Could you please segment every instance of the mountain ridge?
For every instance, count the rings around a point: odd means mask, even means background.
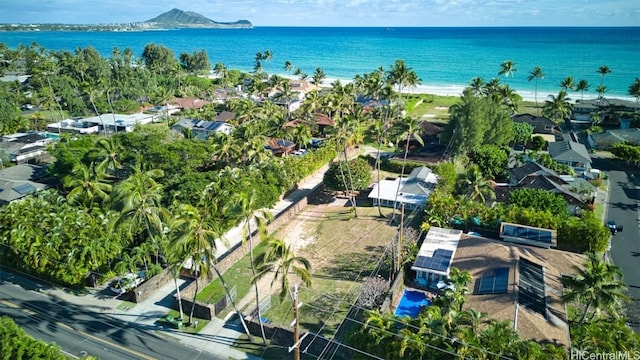
[[[144,25],[150,27],[161,27],[184,28],[252,28],[252,24],[247,20],[238,20],[234,22],[218,22],[210,19],[198,13],[191,11],[185,11],[175,8],[172,9],[153,18],[143,22]]]

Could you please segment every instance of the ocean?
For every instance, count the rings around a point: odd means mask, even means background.
[[[535,65],[541,67],[546,77],[538,82],[538,98],[543,99],[546,94],[558,94],[560,80],[572,75],[576,82],[583,79],[591,84],[590,90],[585,93],[585,98],[594,97],[601,78],[596,70],[606,64],[611,70],[602,83],[608,87],[605,96],[631,98],[628,94],[629,85],[640,75],[640,27],[575,27],[415,28],[263,27],[239,30],[193,29],[134,32],[0,32],[0,41],[11,48],[36,42],[49,50],[73,50],[78,47],[92,46],[105,56],[109,56],[113,48],[131,48],[138,57],[147,43],[154,43],[171,48],[178,57],[180,53],[204,49],[208,53],[212,66],[219,61],[230,68],[248,71],[253,69],[255,54],[259,51],[272,50],[273,60],[263,65],[268,73],[286,74],[282,67],[287,60],[311,76],[316,67],[322,67],[329,80],[336,79],[350,80],[356,75],[372,71],[380,67],[388,69],[396,59],[402,59],[416,72],[423,82],[416,91],[456,95],[473,77],[480,76],[487,81],[497,76],[501,63],[507,59],[516,62],[516,73],[505,81],[525,98],[533,98],[535,81],[527,81],[528,74]],[[571,93],[570,98],[580,99],[580,93]]]

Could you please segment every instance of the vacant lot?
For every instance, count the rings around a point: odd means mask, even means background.
[[[362,279],[378,272],[382,266],[383,253],[395,235],[397,227],[388,225],[388,219],[393,209],[381,208],[385,217],[379,217],[378,207],[367,206],[366,195],[359,202],[366,205],[357,208],[357,219],[345,199],[334,198],[330,193],[322,192],[310,200],[310,204],[295,218],[276,232],[276,236],[283,238],[292,246],[297,255],[306,257],[312,263],[313,283],[311,289],[301,288],[299,298],[304,305],[300,308],[300,323],[303,331],[309,331],[331,337],[359,294]],[[271,309],[263,315],[278,326],[288,327],[293,317],[291,298],[285,298],[281,303],[277,296],[273,296]]]

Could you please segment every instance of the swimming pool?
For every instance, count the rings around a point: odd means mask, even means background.
[[[422,292],[411,290],[405,289],[403,293],[402,297],[394,313],[395,316],[408,316],[412,318],[416,318],[420,312],[421,308],[430,304],[430,301],[426,298],[426,294]]]

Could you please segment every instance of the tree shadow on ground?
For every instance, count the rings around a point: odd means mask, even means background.
[[[338,255],[332,262],[331,264],[323,268],[317,273],[314,276],[344,280],[349,281],[360,281],[364,277],[372,273],[375,269],[377,262],[376,254],[370,253],[357,253],[346,253]]]

